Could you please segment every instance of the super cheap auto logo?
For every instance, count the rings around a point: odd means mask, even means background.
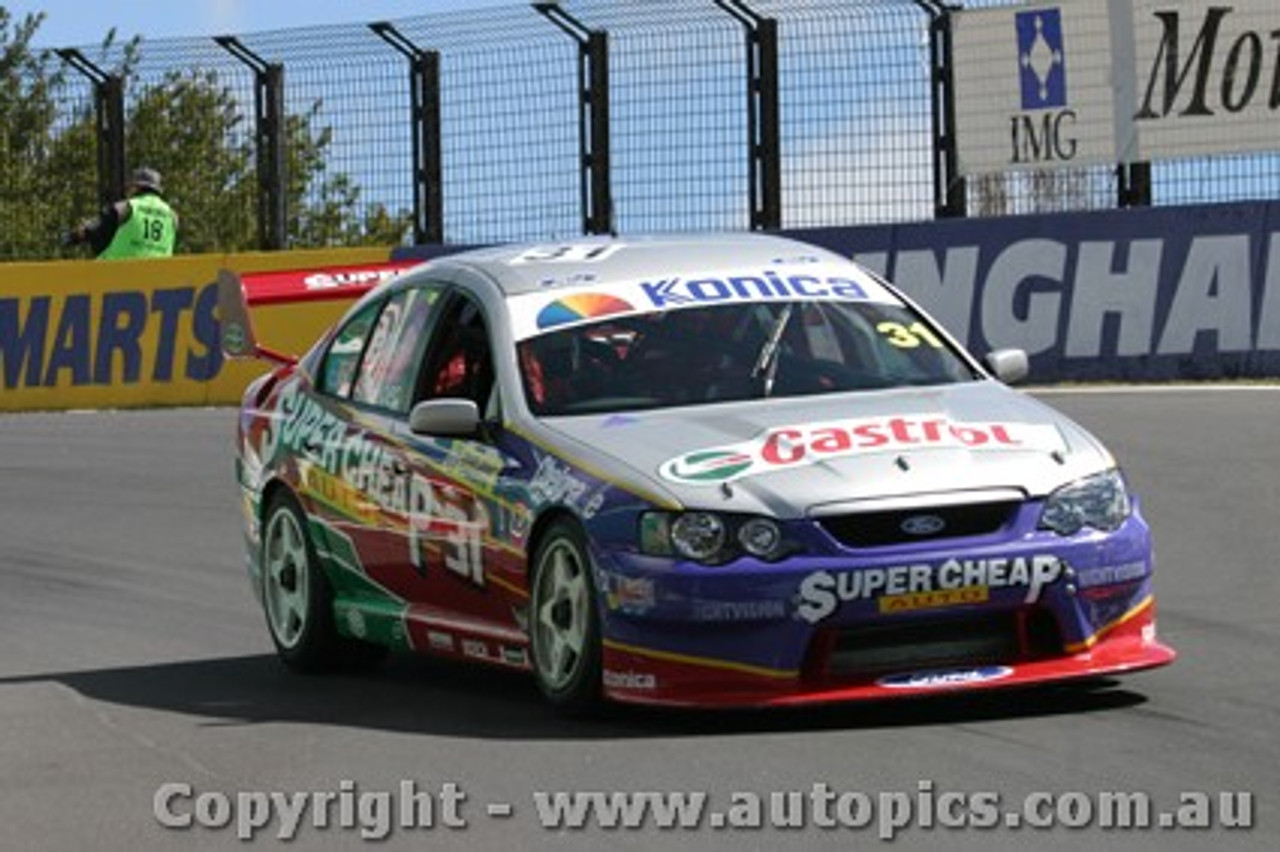
[[[1067,564],[1052,554],[1034,554],[1029,556],[970,558],[952,558],[939,565],[928,563],[875,567],[843,572],[818,571],[803,578],[796,597],[796,617],[811,624],[816,624],[836,612],[842,604],[876,600],[881,614],[923,609],[936,609],[965,604],[987,602],[993,589],[1027,589],[1023,603],[1032,604],[1039,600],[1043,590],[1059,580],[1065,572]]]
[[[863,419],[772,428],[751,440],[738,444],[697,450],[671,459],[659,466],[659,475],[668,480],[686,484],[719,484],[748,476],[816,464],[827,460],[866,453],[935,448],[964,448],[979,451],[1053,450],[1062,448],[1062,438],[1053,425],[1001,422],[959,422],[944,418],[893,417]]]

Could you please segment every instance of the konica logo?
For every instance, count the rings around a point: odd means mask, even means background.
[[[1022,110],[1032,110],[1064,108],[1067,104],[1066,60],[1061,13],[1057,8],[1017,13],[1015,17],[1018,45],[1018,57]]]

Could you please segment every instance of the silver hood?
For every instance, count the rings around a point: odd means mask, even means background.
[[[1112,457],[1101,444],[1073,421],[1043,404],[992,380],[952,385],[800,398],[777,398],[648,412],[544,419],[540,424],[571,458],[619,474],[616,480],[671,499],[684,507],[773,514],[784,518],[838,511],[853,503],[866,508],[1043,496],[1063,484],[1115,465]]]

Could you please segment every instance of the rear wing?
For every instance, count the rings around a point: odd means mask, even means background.
[[[259,358],[285,365],[296,364],[297,357],[269,348],[258,341],[253,326],[252,311],[259,306],[331,300],[351,300],[422,262],[416,259],[352,266],[327,267],[314,269],[240,273],[229,269],[220,269],[217,280],[218,312],[220,324],[220,342],[223,353],[230,358]]]

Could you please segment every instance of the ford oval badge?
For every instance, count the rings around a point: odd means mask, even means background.
[[[904,533],[915,536],[923,536],[934,535],[942,531],[946,525],[945,519],[936,515],[924,514],[911,516],[902,521],[900,528]]]

